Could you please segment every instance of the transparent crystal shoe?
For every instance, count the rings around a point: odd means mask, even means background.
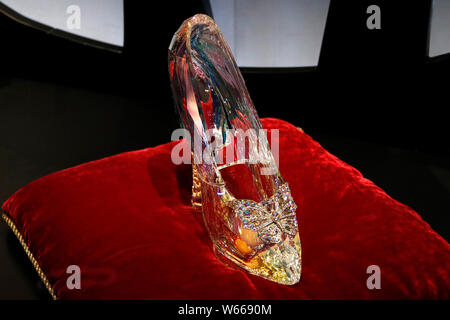
[[[208,16],[199,14],[185,20],[173,37],[169,49],[169,72],[176,109],[183,127],[189,130],[192,148],[193,174],[192,204],[194,208],[201,209],[205,225],[218,258],[230,266],[236,266],[258,276],[283,284],[292,285],[301,279],[301,248],[296,213],[296,206],[287,183],[283,180],[269,146],[268,140],[229,47],[215,22]]]

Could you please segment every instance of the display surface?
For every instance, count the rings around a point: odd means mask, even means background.
[[[207,15],[198,14],[184,21],[174,36],[169,49],[169,68],[172,90],[181,125],[188,130],[190,143],[196,183],[193,189],[194,203],[201,208],[204,221],[215,249],[219,255],[251,273],[282,284],[293,285],[301,279],[301,250],[296,213],[296,205],[272,155],[266,135],[261,135],[263,128],[239,70],[229,47],[215,22]]]
[[[262,119],[263,127],[280,129],[280,168],[289,184],[291,193],[301,212],[300,227],[302,234],[303,269],[301,282],[293,286],[285,286],[225,266],[215,258],[200,215],[193,212],[191,205],[191,165],[173,165],[169,158],[175,142],[148,149],[126,153],[81,165],[46,176],[26,186],[11,196],[2,208],[23,236],[23,240],[46,276],[56,296],[61,299],[329,299],[383,299],[450,298],[450,245],[437,234],[411,209],[393,199],[354,169],[327,152],[318,143],[289,123],[274,119]],[[69,265],[79,265],[81,272],[81,289],[68,289],[66,283],[68,276],[66,270]],[[366,283],[369,276],[366,271],[369,265],[379,265],[381,272],[381,289],[369,290]]]

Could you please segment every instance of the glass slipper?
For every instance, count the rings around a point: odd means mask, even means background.
[[[282,284],[293,285],[301,279],[301,248],[296,213],[296,205],[291,195],[288,183],[284,181],[278,169],[269,145],[267,135],[263,128],[230,49],[213,19],[205,15],[199,14],[184,21],[174,36],[169,47],[169,73],[176,108],[181,124],[190,134],[193,174],[192,203],[195,209],[201,209],[205,225],[218,258],[231,266],[236,266],[253,274]]]

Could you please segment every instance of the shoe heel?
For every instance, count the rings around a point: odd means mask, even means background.
[[[192,206],[194,210],[201,210],[202,205],[201,192],[201,181],[198,175],[198,170],[196,166],[192,164],[192,173],[193,177],[192,190],[192,201],[191,199]]]

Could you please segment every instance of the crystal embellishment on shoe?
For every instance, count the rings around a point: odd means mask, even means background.
[[[204,224],[211,240],[213,249],[218,259],[231,267],[237,267],[250,273],[281,284],[294,285],[301,279],[301,247],[296,215],[296,207],[288,185],[279,171],[268,141],[257,113],[232,53],[215,22],[208,16],[199,14],[185,20],[173,37],[169,47],[169,73],[176,110],[181,124],[190,134],[193,179],[192,194],[193,207],[201,210]],[[244,133],[249,146],[244,148],[239,145],[240,133]],[[214,141],[209,139],[211,131],[214,135]],[[202,161],[205,157],[211,161]],[[271,137],[275,136],[272,129]]]
[[[265,243],[269,244],[280,243],[285,236],[295,237],[298,227],[296,216],[296,205],[292,197],[287,183],[284,183],[270,199],[259,203],[251,200],[233,200],[232,207],[239,216],[243,223],[243,228],[257,232],[259,238]]]

